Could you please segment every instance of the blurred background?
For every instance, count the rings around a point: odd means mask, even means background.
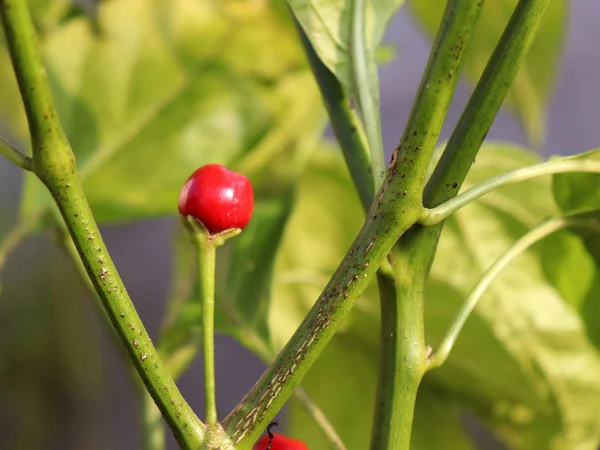
[[[1,275],[0,324],[0,448],[8,450],[49,449],[139,449],[141,439],[136,432],[139,419],[137,392],[119,351],[99,318],[93,302],[65,255],[54,243],[52,233],[44,232],[25,240],[11,255]],[[550,102],[547,139],[541,151],[544,155],[569,154],[595,148],[600,144],[600,92],[597,75],[600,70],[600,26],[600,3],[594,0],[579,0],[570,3],[568,28],[554,94]],[[139,312],[152,336],[156,336],[164,310],[171,277],[171,242],[174,229],[180,225],[173,219],[158,219],[103,228],[104,237]],[[406,120],[428,56],[430,41],[415,25],[407,9],[403,8],[394,18],[383,41],[397,50],[396,58],[381,67],[381,111],[385,149],[388,154],[396,145]],[[264,367],[260,360],[227,336],[218,336],[216,357],[218,410],[222,413],[230,411],[262,373]],[[0,157],[0,236],[5,234],[16,220],[22,191],[22,172]],[[488,137],[526,145],[526,139],[518,119],[504,110],[497,119]],[[197,360],[179,383],[184,394],[196,410],[201,411],[203,407],[201,362]],[[468,98],[470,87],[460,82],[442,137],[446,140]],[[481,448],[494,448],[486,436],[480,436]],[[177,448],[170,437],[169,448]]]

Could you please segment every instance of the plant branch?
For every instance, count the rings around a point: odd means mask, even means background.
[[[438,76],[432,85],[422,84],[411,116],[415,119],[409,122],[399,146],[393,153],[392,160],[386,177],[367,215],[367,219],[354,242],[317,301],[293,336],[263,375],[235,409],[226,417],[223,424],[233,443],[243,449],[251,445],[287,400],[308,370],[324,349],[344,317],[348,313],[399,237],[414,224],[420,213],[425,177],[438,136],[433,130],[439,130],[457,78],[452,76],[457,68],[454,61],[434,55],[429,67],[433,65]]]
[[[119,347],[120,353],[124,361],[128,360],[128,356],[125,352],[123,347],[119,345],[119,336],[110,322],[110,319],[103,307],[101,300],[87,274],[85,267],[80,258],[74,243],[64,223],[60,219],[56,218],[56,222],[58,243],[72,264],[78,277],[93,298],[93,303],[115,343]],[[165,438],[164,421],[160,412],[152,398],[140,382],[139,378],[133,370],[127,371],[131,376],[133,384],[137,387],[140,397],[141,410],[142,446],[143,450],[164,450],[165,446]]]
[[[439,347],[429,359],[427,370],[440,367],[447,359],[466,321],[489,286],[506,266],[532,246],[551,234],[562,229],[576,227],[590,228],[600,231],[600,223],[597,218],[587,214],[544,220],[522,237],[493,263],[485,273],[472,291],[456,316],[450,328],[442,340]]]
[[[306,392],[300,387],[294,391],[294,395],[310,416],[314,419],[316,423],[321,429],[333,448],[336,450],[346,450],[346,448],[338,434],[321,409],[317,406]]]
[[[0,154],[4,155],[6,158],[18,167],[30,171],[32,170],[32,158],[26,155],[20,151],[15,147],[2,138],[0,136]]]
[[[371,440],[371,449],[409,449],[414,410],[418,387],[426,369],[426,361],[423,316],[423,293],[426,277],[416,276],[411,257],[396,247],[391,254],[389,259],[393,275],[378,273],[381,302],[381,348],[379,373]],[[450,0],[447,4],[406,128],[400,143],[399,159],[411,161],[415,154],[435,146],[454,92],[466,47],[469,43],[483,3],[466,0]]]
[[[457,125],[454,130],[442,156],[431,177],[424,192],[423,203],[426,207],[435,207],[455,196],[460,188],[516,74],[524,59],[538,31],[551,0],[520,0]],[[427,227],[416,225],[403,236],[398,245],[401,253],[411,261],[412,276],[426,279],[429,274],[443,226],[443,222],[436,225]]]
[[[381,132],[379,104],[378,79],[377,69],[367,43],[366,32],[366,10],[367,0],[352,0],[350,60],[354,87],[362,118],[365,125],[367,139],[371,157],[372,172],[374,185],[374,190],[378,190],[383,182],[385,174],[385,168],[383,146]]]
[[[431,226],[440,223],[456,211],[495,189],[529,179],[545,175],[572,172],[577,172],[600,173],[600,162],[591,160],[575,160],[571,158],[561,158],[519,169],[494,177],[472,187],[464,192],[434,208],[429,209],[425,208],[421,217],[419,223],[425,226]]]
[[[32,141],[33,171],[47,187],[55,200],[91,281],[136,370],[183,448],[199,448],[203,441],[205,428],[182,397],[155,349],[145,328],[137,313],[104,243],[82,188],[81,182],[77,174],[74,155],[66,139],[54,106],[50,89],[38,50],[35,32],[25,0],[0,0],[0,12],[11,57],[28,118]]]
[[[458,122],[432,175],[425,188],[424,203],[426,207],[435,207],[453,197],[457,194],[506,95],[534,40],[552,0],[520,0],[515,9],[461,117]]]
[[[324,103],[329,115],[331,124],[342,151],[353,181],[364,209],[368,210],[373,200],[374,192],[374,178],[369,153],[369,149],[362,126],[356,112],[351,108],[350,101],[341,84],[330,70],[321,61],[299,24],[297,24],[301,40],[322,96]]]

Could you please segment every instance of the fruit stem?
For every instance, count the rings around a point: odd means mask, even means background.
[[[196,249],[198,276],[198,285],[202,308],[202,325],[205,393],[205,419],[208,427],[214,427],[217,423],[217,417],[215,387],[214,351],[214,293],[216,248],[220,243],[218,239],[214,239],[202,224],[190,216],[187,221],[192,225],[194,242]]]

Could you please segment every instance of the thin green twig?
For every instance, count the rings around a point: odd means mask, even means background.
[[[430,209],[424,208],[420,221],[418,222],[425,226],[431,226],[440,223],[456,211],[493,190],[512,184],[541,176],[552,174],[575,172],[600,173],[600,162],[592,160],[562,158],[519,169],[494,177],[476,185],[436,207]]]
[[[297,388],[294,393],[295,396],[303,407],[305,408],[307,412],[315,421],[324,434],[331,445],[332,448],[336,450],[346,450],[346,448],[338,434],[321,409],[317,406],[306,392],[301,388]]]
[[[579,216],[564,217],[546,220],[542,222],[522,237],[495,261],[484,274],[464,303],[455,318],[450,328],[442,340],[438,348],[430,357],[428,363],[428,370],[440,367],[447,359],[464,325],[480,299],[490,285],[504,269],[516,258],[532,246],[551,234],[561,229],[577,227],[594,229],[600,232],[600,223],[597,218],[589,215],[577,215]]]
[[[213,427],[218,423],[217,415],[215,389],[214,346],[214,292],[216,247],[207,232],[194,232],[195,241],[199,291],[202,308],[202,334],[204,369],[205,405],[205,411],[206,423],[208,427]]]
[[[28,171],[32,171],[32,158],[26,155],[19,150],[4,139],[0,136],[0,154],[4,155],[7,159],[17,166]]]
[[[21,242],[26,237],[34,230],[41,219],[43,215],[39,214],[33,214],[20,219],[10,230],[9,230],[0,243],[0,272],[6,263],[8,257]]]

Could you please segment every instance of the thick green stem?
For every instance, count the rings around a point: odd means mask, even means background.
[[[132,378],[133,383],[138,389],[141,411],[142,450],[164,450],[166,443],[165,436],[164,421],[160,411],[149,394],[141,383],[136,373],[132,370],[129,371]],[[108,316],[94,287],[89,278],[75,246],[66,228],[65,224],[61,221],[57,220],[58,234],[59,244],[69,258],[82,284],[88,289],[94,300],[94,305],[110,333],[116,345],[119,345],[119,336],[112,325]],[[123,361],[128,360],[127,354],[122,351]],[[125,350],[120,346],[120,350]]]
[[[308,370],[324,349],[344,317],[350,310],[397,240],[415,221],[415,215],[420,215],[422,194],[426,174],[433,152],[443,120],[455,86],[457,65],[454,56],[462,54],[453,49],[449,58],[446,51],[443,56],[433,55],[428,67],[436,75],[427,82],[422,83],[412,115],[399,146],[394,152],[387,175],[369,211],[364,225],[347,254],[321,295],[296,332],[275,360],[242,401],[227,417],[223,423],[234,444],[241,449],[249,448],[287,400]]]
[[[205,399],[205,419],[208,427],[214,426],[218,423],[217,415],[215,389],[214,348],[214,296],[215,264],[216,250],[214,242],[206,235],[202,235],[196,234],[196,246],[197,258],[199,291],[202,305],[202,323],[203,345],[204,371]]]
[[[135,309],[102,239],[86,200],[76,174],[59,174],[57,176],[58,183],[51,190],[88,274],[119,337],[143,382],[183,448],[195,449],[201,445],[204,435],[204,425],[200,422],[182,396],[155,349],[147,332]]]
[[[553,174],[575,172],[600,173],[600,162],[592,160],[575,160],[571,158],[561,158],[534,165],[506,173],[487,180],[469,189],[434,208],[428,209],[424,209],[419,223],[425,226],[431,226],[440,223],[456,211],[493,190],[515,183],[546,175]]]
[[[485,273],[470,294],[460,310],[438,348],[429,359],[427,370],[431,370],[440,366],[445,362],[466,321],[489,286],[497,277],[504,268],[510,264],[513,260],[535,244],[556,231],[566,228],[580,227],[594,229],[600,232],[600,223],[595,213],[591,215],[587,214],[545,220],[522,237],[495,261]]]
[[[176,387],[152,343],[119,276],[105,245],[84,194],[81,182],[76,171],[75,158],[66,139],[54,106],[50,89],[40,57],[33,25],[25,0],[0,0],[0,11],[11,57],[25,106],[31,133],[33,154],[33,171],[48,188],[56,203],[90,279],[138,374],[183,448],[198,449],[204,438],[204,426],[197,418]]]
[[[552,0],[520,0],[483,73],[465,109],[448,142],[440,160],[435,169],[426,187],[424,199],[425,206],[434,207],[455,196],[459,190],[504,99],[535,38]],[[439,233],[439,229],[430,233]]]
[[[322,97],[330,118],[332,127],[343,152],[345,160],[364,209],[368,210],[373,200],[374,192],[374,178],[369,153],[369,147],[366,141],[362,126],[356,112],[351,108],[350,101],[341,84],[334,75],[322,62],[299,25],[298,24],[299,33],[314,75],[319,86]]]
[[[520,66],[524,59],[538,31],[551,0],[520,0],[486,68],[467,105],[425,190],[423,202],[426,207],[433,208],[454,197],[460,188]],[[443,223],[433,226],[425,227],[418,225],[404,235],[399,244],[404,255],[412,260],[413,276],[427,279],[434,258]]]
[[[373,421],[371,449],[409,449],[415,404],[419,385],[426,368],[426,359],[424,339],[422,281],[408,276],[411,270],[408,261],[397,260],[403,256],[394,251],[394,276],[381,272],[377,273],[381,299],[381,352],[379,368],[377,403]]]
[[[4,155],[7,159],[17,166],[23,169],[30,171],[32,170],[32,158],[24,154],[15,147],[2,138],[0,136],[0,154]]]
[[[381,348],[379,374],[371,441],[371,449],[402,450],[409,448],[415,402],[420,381],[425,372],[426,362],[423,323],[423,287],[426,281],[419,268],[415,268],[410,254],[398,245],[389,257],[393,277],[381,272],[378,277],[381,295]],[[447,4],[413,108],[400,144],[398,157],[411,158],[414,153],[435,146],[456,85],[465,49],[469,42],[478,19],[483,2],[473,2],[469,0],[450,0]]]

